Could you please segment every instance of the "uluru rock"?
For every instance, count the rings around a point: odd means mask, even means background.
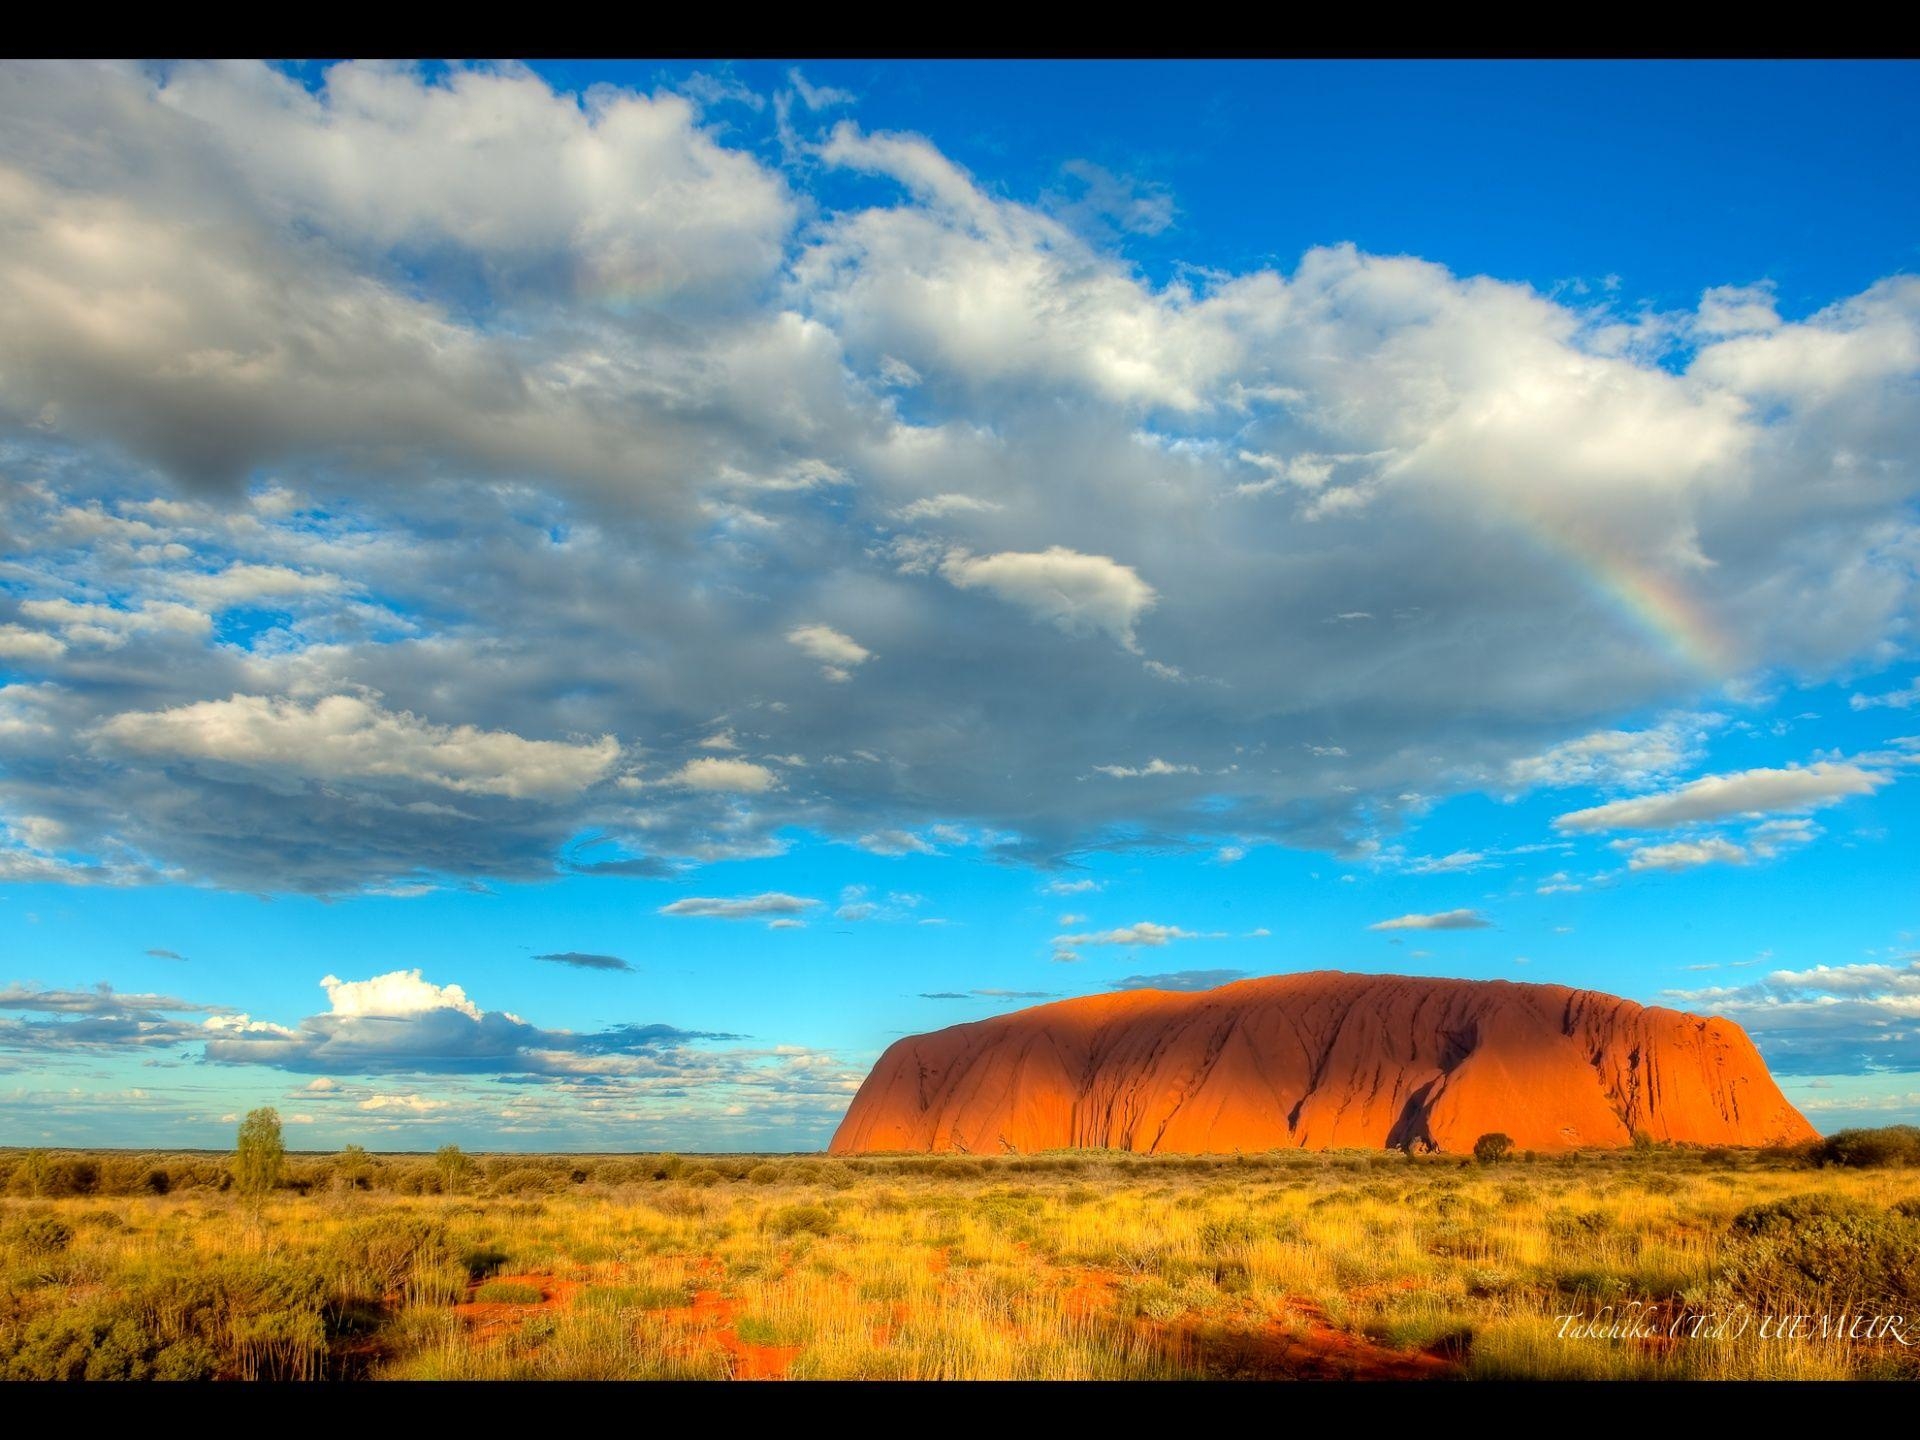
[[[1131,991],[1056,1002],[900,1040],[887,1050],[858,1092],[829,1149],[838,1154],[902,1151],[1001,1154],[1063,1148],[1114,1148],[1144,1153],[1213,1153],[1287,1148],[1390,1147],[1465,1153],[1485,1132],[1504,1132],[1523,1150],[1628,1145],[1637,1131],[1662,1141],[1725,1145],[1785,1143],[1813,1138],[1816,1132],[1782,1094],[1739,1025],[1558,985],[1313,972],[1247,980],[1203,992]]]

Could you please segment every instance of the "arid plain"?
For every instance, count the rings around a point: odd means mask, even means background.
[[[1768,1150],[1638,1148],[1487,1160],[1360,1151],[1154,1158],[1080,1151],[988,1160],[957,1157],[391,1156],[289,1155],[276,1189],[254,1199],[234,1185],[231,1157],[203,1154],[0,1152],[0,1373],[9,1377],[341,1378],[1824,1378],[1909,1376],[1920,1368],[1899,1313],[1920,1306],[1920,1136],[1896,1129]]]

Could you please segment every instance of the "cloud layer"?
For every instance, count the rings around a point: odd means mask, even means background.
[[[1625,314],[1334,242],[1275,267],[1149,282],[1114,248],[1118,232],[1166,232],[1173,201],[1087,166],[1064,181],[1100,211],[984,187],[926,137],[866,130],[837,101],[754,112],[723,87],[566,95],[519,68],[334,65],[308,87],[263,65],[13,65],[0,75],[0,531],[10,558],[0,586],[0,877],[85,884],[195,883],[328,894],[582,874],[664,877],[781,848],[804,830],[902,857],[934,846],[1050,865],[1097,846],[1296,844],[1363,856],[1440,795],[1582,783],[1646,791],[1564,815],[1569,834],[1804,811],[1873,789],[1886,770],[1838,759],[1675,784],[1716,720],[1679,707],[1756,674],[1834,677],[1905,644],[1915,605],[1920,280],[1895,276],[1794,319],[1736,275],[1685,312]],[[1635,709],[1679,717],[1645,732],[1615,728]]]

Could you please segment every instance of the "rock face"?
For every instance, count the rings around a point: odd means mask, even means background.
[[[1135,991],[1061,1001],[901,1040],[889,1048],[860,1089],[829,1148],[839,1154],[902,1151],[995,1154],[1075,1147],[1194,1153],[1353,1146],[1465,1152],[1485,1132],[1505,1132],[1521,1150],[1628,1145],[1637,1130],[1663,1141],[1752,1146],[1813,1138],[1816,1132],[1780,1092],[1746,1033],[1730,1021],[1644,1006],[1599,992],[1547,985],[1316,972],[1243,981],[1204,992]]]

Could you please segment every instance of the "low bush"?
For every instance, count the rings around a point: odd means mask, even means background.
[[[26,1257],[41,1258],[65,1251],[72,1242],[74,1232],[71,1226],[56,1216],[43,1214],[27,1214],[15,1221],[0,1237],[10,1246]]]
[[[803,1233],[825,1236],[832,1233],[834,1226],[833,1212],[824,1206],[803,1204],[776,1208],[767,1214],[765,1228],[774,1235],[787,1236]]]
[[[1920,1126],[1897,1125],[1874,1129],[1855,1129],[1838,1131],[1815,1146],[1811,1156],[1816,1164],[1860,1168],[1920,1167]]]
[[[1824,1195],[1802,1195],[1750,1207],[1736,1215],[1720,1248],[1717,1287],[1740,1299],[1767,1306],[1796,1303],[1837,1305],[1920,1302],[1920,1221],[1896,1210],[1883,1211],[1856,1200]]]

